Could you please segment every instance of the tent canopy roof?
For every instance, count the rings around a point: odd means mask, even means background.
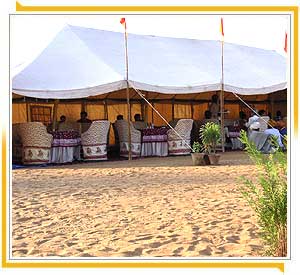
[[[14,93],[30,97],[41,98],[80,98],[104,94],[126,88],[125,73],[124,35],[120,33],[67,25],[31,64],[13,78],[12,85]],[[172,38],[144,35],[128,34],[129,80],[130,86],[141,90],[167,94],[187,94],[221,90],[221,41],[205,41],[192,39]],[[257,94],[266,94],[286,88],[286,61],[284,57],[273,51],[244,46],[224,42],[224,91],[233,91],[237,93],[246,95]]]

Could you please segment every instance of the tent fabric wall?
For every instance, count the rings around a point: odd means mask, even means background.
[[[61,115],[65,115],[67,121],[74,122],[80,119],[81,105],[80,103],[60,103],[58,104],[57,113],[57,119],[58,121]]]
[[[172,120],[172,104],[170,103],[156,103],[155,102],[154,107],[168,122]],[[148,108],[149,112],[148,115],[149,121],[151,121],[154,125],[158,126],[162,126],[167,124],[162,120],[162,119],[153,109],[153,112],[151,107]],[[152,111],[153,113],[153,121],[152,118]]]
[[[22,123],[27,122],[27,116],[26,103],[15,103],[13,104],[12,105],[12,123]]]
[[[229,112],[230,113],[225,113],[225,118],[228,119],[237,119],[239,116],[240,109],[240,105],[238,104],[225,104],[224,106],[224,110],[228,110]]]
[[[193,119],[198,120],[200,120],[204,118],[204,114],[207,109],[208,111],[208,103],[203,103],[199,104],[193,104]]]
[[[188,118],[192,118],[192,115],[191,104],[174,104],[174,119]]]
[[[85,106],[85,110],[88,114],[88,118],[92,120],[105,120],[105,109],[104,104],[86,104]]]

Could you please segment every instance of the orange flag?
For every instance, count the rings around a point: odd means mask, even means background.
[[[285,32],[285,39],[284,50],[287,54],[287,32]]]
[[[223,22],[223,18],[221,18],[221,23],[220,30],[223,37],[224,37],[224,31]]]

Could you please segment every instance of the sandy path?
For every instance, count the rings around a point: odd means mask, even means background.
[[[255,215],[241,196],[238,187],[239,183],[237,179],[241,175],[255,178],[255,167],[242,152],[223,154],[220,166],[191,167],[191,156],[181,157],[155,158],[135,160],[131,162],[123,161],[78,164],[52,167],[45,169],[26,169],[14,170],[12,187],[13,195],[12,209],[13,219],[13,256],[42,257],[46,256],[81,257],[87,256],[108,257],[123,257],[140,256],[144,257],[169,256],[199,257],[256,256],[260,254],[263,248],[257,234],[258,230]]]

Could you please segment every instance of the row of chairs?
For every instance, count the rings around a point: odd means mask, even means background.
[[[13,124],[12,129],[12,149],[13,161],[25,164],[40,164],[49,162],[53,138],[52,134],[48,134],[46,127],[40,122],[29,122],[27,123]],[[81,142],[84,160],[107,160],[107,150],[110,122],[106,120],[101,120],[97,121],[93,121],[88,129],[81,134]],[[190,153],[190,149],[186,144],[190,144],[191,134],[193,123],[193,119],[180,119],[175,126],[175,131],[171,129],[167,131],[169,155],[182,155]],[[124,120],[118,120],[112,125],[118,136],[121,157],[128,157],[129,149],[128,122]],[[131,131],[131,147],[132,157],[139,157],[141,154],[141,131],[135,129],[132,123],[130,123]],[[182,137],[180,138],[176,133],[176,132]]]

